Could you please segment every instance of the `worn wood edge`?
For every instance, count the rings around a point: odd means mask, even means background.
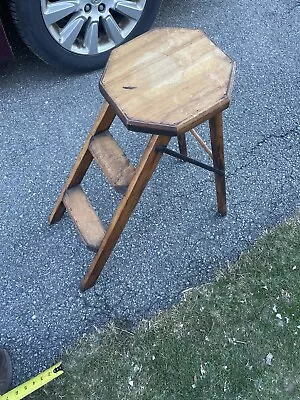
[[[226,51],[217,44],[214,39],[213,39],[204,32],[203,32],[205,35],[214,45],[215,46],[229,59],[232,64],[235,64],[235,62],[232,58],[232,57],[228,55]]]
[[[236,62],[234,61],[232,61],[232,67],[228,85],[226,94],[229,100],[230,101],[231,101],[232,93],[234,85],[235,76],[236,70]]]
[[[222,112],[229,107],[230,100],[227,96],[226,94],[225,94],[222,99],[213,106],[198,116],[193,119],[189,121],[189,124],[187,124],[186,120],[182,120],[178,125],[177,128],[178,130],[178,134],[182,134],[195,128],[199,125],[213,117],[218,114]]]
[[[229,85],[228,83],[226,94],[230,103],[231,97],[231,95],[233,87],[235,74],[236,68],[236,62],[232,57],[228,55],[226,51],[225,51],[210,37],[204,32],[205,36],[224,54],[230,61],[232,67],[229,80]]]
[[[68,214],[71,218],[82,241],[90,251],[97,252],[104,237],[106,232],[105,226],[98,216],[88,198],[79,184],[76,186],[68,189],[65,193],[63,198],[63,202],[68,212]],[[80,218],[76,218],[74,214],[74,210],[70,203],[70,199],[73,194],[69,193],[76,190],[82,192],[89,209],[89,213],[93,214],[95,222],[95,226],[98,225],[99,235],[97,243],[92,243],[89,239],[80,225]]]
[[[124,112],[107,92],[104,87],[100,86],[99,85],[100,91],[103,96],[114,108],[117,115],[128,130],[135,132],[141,133],[145,133],[163,135],[172,137],[181,134],[185,133],[191,129],[196,127],[202,123],[206,121],[216,114],[223,111],[229,107],[230,101],[230,97],[228,96],[226,91],[222,98],[217,102],[210,108],[204,112],[198,115],[193,119],[188,120],[186,119],[180,121],[176,124],[171,125],[165,124],[158,124],[155,122],[147,121],[147,123],[141,120],[132,119]],[[189,124],[186,122],[189,121]]]
[[[158,125],[152,122],[146,124],[142,121],[130,119],[125,112],[121,110],[121,109],[111,96],[108,93],[105,88],[100,85],[99,84],[99,88],[101,93],[108,103],[112,104],[114,108],[117,115],[126,128],[131,131],[141,133],[156,134],[161,135],[172,136],[172,137],[177,135],[177,130],[175,125]]]
[[[133,164],[132,164],[123,150],[108,129],[99,133],[93,136],[90,141],[89,145],[89,149],[94,159],[108,181],[118,193],[123,194],[125,193],[135,173],[135,168]],[[115,174],[115,179],[111,179],[107,174],[106,168],[102,164],[93,146],[93,141],[98,139],[97,138],[102,135],[106,135],[112,142],[120,151],[120,153],[124,160],[126,165],[119,174]],[[120,182],[124,181],[124,177],[129,179],[125,179],[125,181],[129,181],[127,185],[121,184]]]
[[[128,181],[128,185],[124,185],[119,183],[122,179],[124,175],[122,174],[117,181],[115,186],[114,186],[116,191],[124,196],[131,182],[134,177],[136,170],[134,166],[130,163],[124,170],[123,173],[131,176],[129,183]],[[130,162],[129,159],[128,161]]]
[[[204,31],[204,30],[198,28],[194,28],[174,27],[156,27],[147,32],[142,35],[138,36],[140,37],[144,35],[146,35],[152,32],[159,32],[168,31],[173,32],[177,31],[194,32],[198,32],[202,34],[203,34],[209,38]]]

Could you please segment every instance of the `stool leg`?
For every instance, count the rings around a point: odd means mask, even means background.
[[[114,215],[99,249],[90,266],[81,284],[81,290],[83,291],[89,289],[94,285],[117,242],[117,241],[130,217],[154,171],[159,163],[162,153],[157,151],[156,147],[160,145],[167,146],[171,138],[166,136],[161,136],[153,135],[150,140],[147,147],[137,168],[134,176],[129,186]]]
[[[112,107],[106,102],[103,105],[91,130],[72,169],[68,178],[64,185],[53,209],[49,218],[49,223],[52,224],[58,222],[62,217],[65,211],[65,207],[63,203],[63,198],[67,190],[72,187],[76,186],[80,184],[90,165],[93,159],[93,158],[88,148],[91,138],[96,134],[103,131],[108,130],[116,115]]]
[[[177,136],[179,148],[180,153],[185,156],[187,156],[187,148],[186,139],[186,135],[185,133]]]
[[[210,132],[213,160],[213,164],[215,168],[220,170],[225,171],[224,154],[223,134],[223,130],[222,113],[219,113],[214,117],[209,120]],[[227,214],[226,199],[226,195],[225,176],[215,174],[215,183],[216,189],[218,210],[221,215],[224,216]]]

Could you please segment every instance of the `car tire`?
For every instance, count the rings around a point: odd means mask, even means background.
[[[92,0],[83,2],[82,0],[8,0],[13,20],[21,37],[28,47],[40,58],[47,63],[57,67],[79,72],[98,69],[104,66],[112,49],[117,46],[147,31],[151,26],[158,12],[162,0]],[[71,42],[80,27],[80,32],[71,46],[68,35],[72,34]],[[70,14],[57,21],[52,21],[64,14],[67,7]],[[59,13],[54,16],[56,11],[53,6],[60,8]],[[104,8],[106,4],[116,8]],[[100,15],[100,7],[105,9]],[[73,14],[69,11],[74,9]]]

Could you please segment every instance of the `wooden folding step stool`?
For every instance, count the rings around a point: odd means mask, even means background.
[[[88,248],[95,250],[96,254],[81,284],[81,289],[86,290],[94,285],[148,182],[157,166],[163,153],[182,159],[214,172],[215,176],[218,210],[221,215],[226,215],[226,205],[222,113],[229,105],[235,66],[234,62],[225,54],[199,30],[177,29],[168,28],[151,31],[114,50],[111,55],[100,82],[100,90],[106,100],[65,184],[50,216],[50,223],[58,222],[67,209]],[[80,184],[94,158],[112,185],[124,195],[106,231],[81,188]],[[117,114],[129,131],[151,133],[152,135],[139,164],[135,170],[108,130]],[[187,157],[186,140],[185,135],[189,130],[213,160],[213,167]],[[194,130],[196,126],[209,120],[212,150],[210,150]],[[166,148],[172,136],[177,136],[179,145],[180,153],[174,152]]]

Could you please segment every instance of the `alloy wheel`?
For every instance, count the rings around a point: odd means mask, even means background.
[[[71,52],[83,55],[96,55],[111,49],[122,43],[135,27],[142,15],[147,0],[41,0],[41,8],[45,25],[52,36],[60,45]]]

